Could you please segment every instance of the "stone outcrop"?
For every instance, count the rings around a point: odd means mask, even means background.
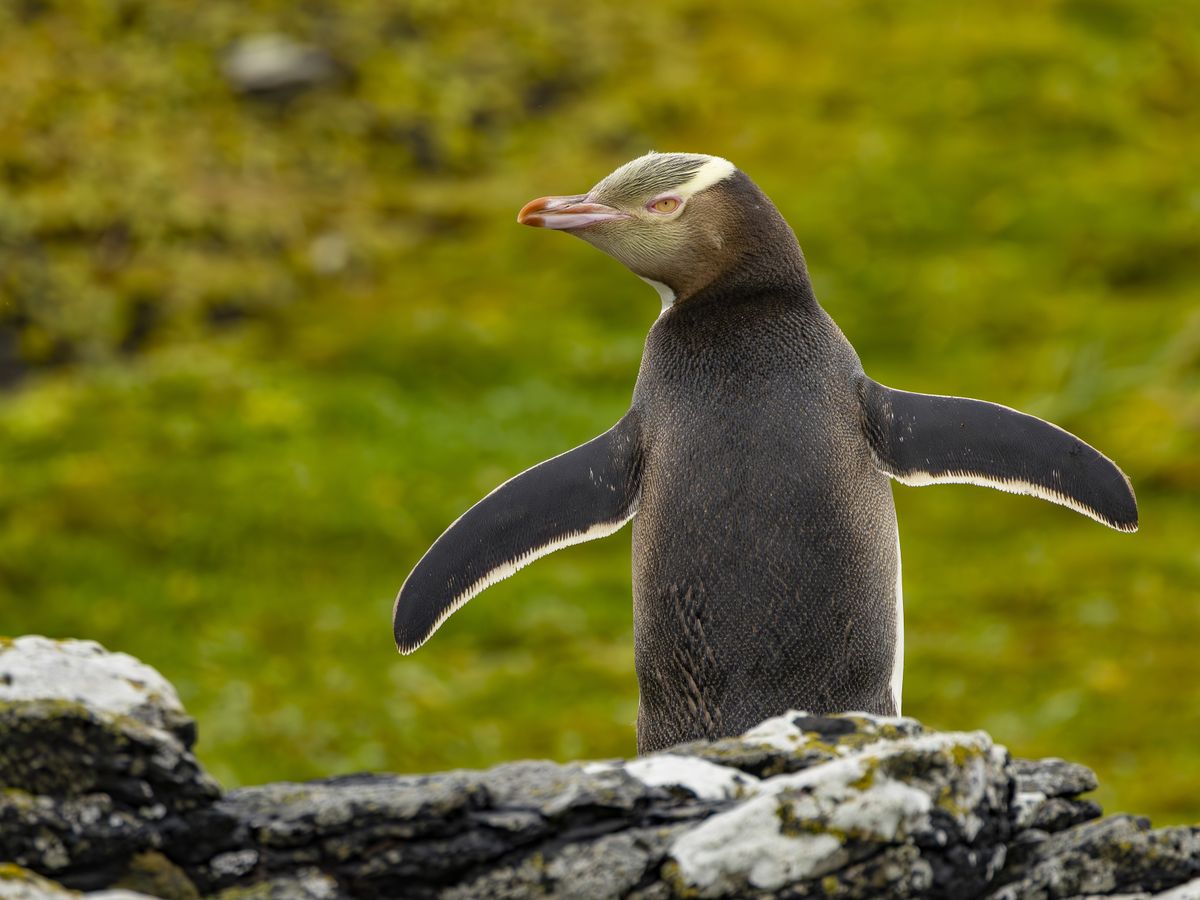
[[[1054,898],[1108,896],[1200,899],[1200,827],[1151,828],[1145,820],[1127,816],[1102,817],[1098,805],[1082,796],[1097,786],[1088,768],[1060,760],[1014,760],[984,732],[929,732],[913,719],[846,715],[825,717],[793,712],[766,722],[740,738],[689,744],[637,760],[566,764],[520,761],[485,771],[412,776],[364,774],[299,784],[282,783],[222,792],[191,755],[196,731],[169,683],[139,661],[91,643],[28,637],[0,643],[0,897],[187,898],[510,898],[839,897]]]

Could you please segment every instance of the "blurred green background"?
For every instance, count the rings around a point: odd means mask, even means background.
[[[1141,502],[1142,532],[1123,536],[1050,504],[964,486],[896,491],[903,537],[908,636],[905,712],[940,728],[986,728],[1018,754],[1075,757],[1099,771],[1105,807],[1152,814],[1159,824],[1200,819],[1200,2],[1142,0],[719,2],[228,2],[5,0],[0,14],[0,631],[92,638],[145,659],[173,680],[201,727],[200,756],[226,785],[372,769],[409,771],[484,766],[515,757],[605,757],[634,751],[629,533],[555,554],[474,600],[412,658],[394,654],[389,621],[392,597],[410,568],[447,523],[504,478],[604,431],[627,407],[645,333],[659,310],[655,292],[582,242],[515,226],[515,211],[534,195],[582,191],[620,163],[649,149],[703,151],[732,158],[774,198],[805,246],[817,292],[877,379],[900,388],[989,398],[1050,418],[1099,446],[1130,474]],[[286,35],[305,77],[248,92],[234,83],[233,60],[261,35]]]

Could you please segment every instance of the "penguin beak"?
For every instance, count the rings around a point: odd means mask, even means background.
[[[587,195],[541,197],[529,202],[518,213],[517,222],[528,226],[564,230],[576,230],[601,222],[631,218],[628,213],[603,204],[587,201]]]

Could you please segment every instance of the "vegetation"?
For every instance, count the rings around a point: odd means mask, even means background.
[[[528,756],[597,757],[632,753],[635,709],[627,533],[553,555],[471,602],[414,657],[396,657],[388,627],[392,599],[404,576],[442,527],[502,479],[605,430],[626,407],[657,296],[616,264],[578,241],[515,227],[514,212],[531,196],[580,190],[647,148],[697,150],[731,157],[773,196],[804,244],[819,296],[880,381],[908,389],[991,398],[1050,418],[1098,445],[1132,475],[1143,514],[1138,536],[1115,534],[1056,506],[968,487],[896,491],[906,558],[906,712],[942,728],[987,728],[1016,753],[1069,755],[1099,770],[1106,807],[1153,814],[1160,823],[1200,819],[1200,521],[1200,166],[1200,1],[1050,0],[948,4],[931,0],[636,4],[418,2],[153,4],[144,0],[14,0],[0,9],[0,375],[13,385],[0,399],[0,630],[92,638],[145,659],[173,680],[201,724],[200,756],[227,785],[366,769],[432,770]],[[329,50],[345,77],[290,96],[242,96],[222,76],[221,56],[239,37],[276,31]]]

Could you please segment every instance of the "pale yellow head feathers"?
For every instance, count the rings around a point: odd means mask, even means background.
[[[723,158],[700,154],[652,152],[622,165],[583,195],[538,198],[525,206],[517,218],[520,223],[571,232],[617,259],[658,290],[665,307],[707,283],[723,263],[722,249],[734,224],[728,215],[732,204],[721,200],[713,189],[737,173],[736,166]]]

